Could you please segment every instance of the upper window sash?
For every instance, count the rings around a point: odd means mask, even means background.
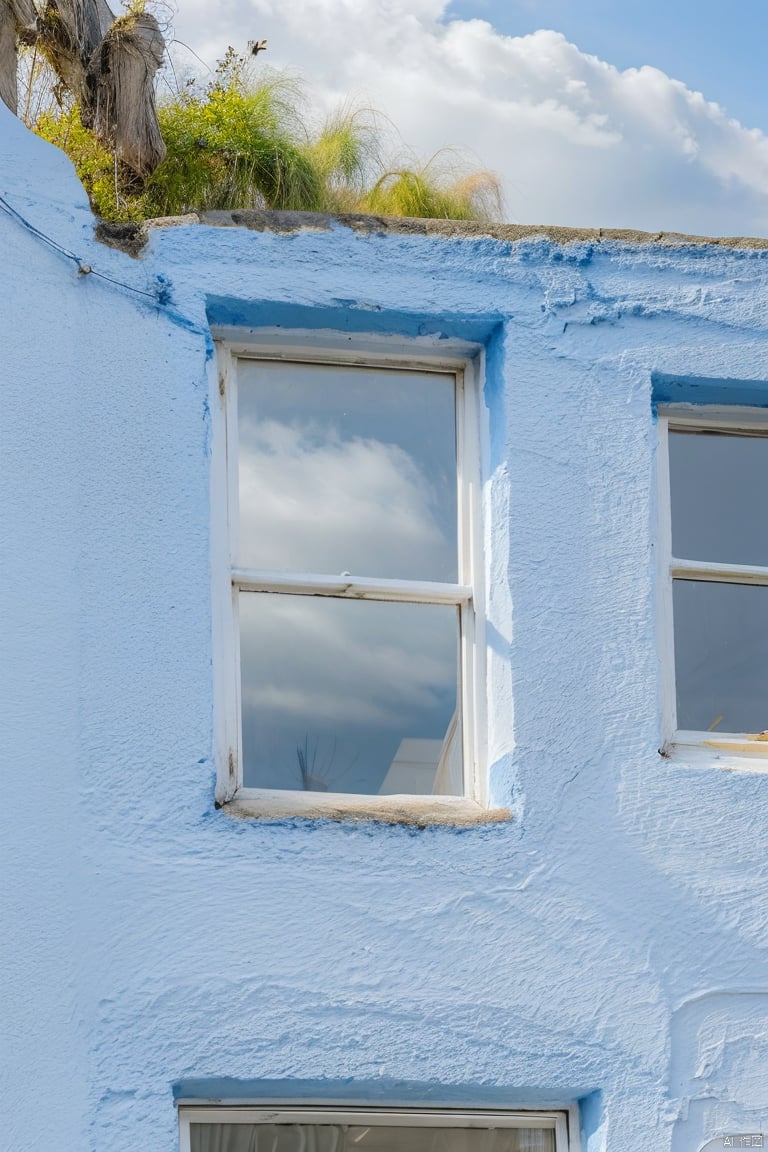
[[[371,360],[365,364],[262,355],[237,356],[230,394],[229,454],[239,462],[239,473],[230,484],[230,521],[242,534],[232,533],[232,565],[234,569],[336,575],[352,570],[354,576],[465,585],[471,584],[470,555],[459,548],[464,532],[457,461],[461,454],[463,371],[453,366],[403,367]],[[409,541],[400,522],[386,516],[389,503],[367,506],[361,524],[360,515],[368,499],[375,499],[378,494],[393,501],[394,510],[402,507],[407,492],[426,521],[427,535]],[[257,475],[260,486],[266,478],[268,493],[285,491],[287,498],[276,505],[253,498]],[[282,527],[284,513],[296,509],[295,532]],[[426,507],[424,483],[440,496]],[[311,518],[300,515],[306,507],[315,510]],[[243,516],[250,532],[243,537]]]
[[[403,602],[466,605],[472,600],[473,556],[470,535],[472,514],[470,493],[461,479],[471,473],[464,458],[467,442],[464,364],[436,362],[394,362],[376,357],[361,361],[359,357],[330,359],[327,352],[317,360],[301,353],[276,355],[273,349],[250,349],[247,355],[234,356],[228,374],[228,404],[227,443],[230,462],[229,490],[230,559],[233,585],[243,590]],[[244,363],[280,363],[332,368],[393,369],[404,374],[419,372],[451,377],[454,382],[455,421],[455,467],[456,502],[455,545],[458,580],[418,580],[353,573],[347,581],[326,567],[291,571],[249,566],[242,561],[238,541],[240,527],[238,462],[240,458],[237,389],[238,368]]]

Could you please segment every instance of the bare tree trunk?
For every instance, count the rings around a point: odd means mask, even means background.
[[[13,113],[17,113],[18,94],[17,89],[17,72],[18,64],[16,23],[8,0],[0,0],[0,97]]]
[[[0,0],[0,97],[15,113],[17,109],[16,80],[18,39],[36,44],[78,103],[83,124],[92,128],[101,142],[114,151],[140,181],[151,173],[166,154],[158,123],[153,82],[164,56],[164,40],[155,17],[141,10],[116,18],[104,0],[48,0],[37,10],[34,0]]]
[[[0,0],[0,98],[15,114],[17,110],[18,94],[17,87],[18,53],[18,37],[26,39],[33,34],[36,16],[33,0]]]
[[[93,87],[93,127],[100,139],[113,141],[120,159],[142,178],[148,176],[164,158],[166,151],[157,120],[153,80],[164,59],[164,41],[156,20],[151,14],[143,13],[131,19],[127,17],[115,22],[102,41],[99,49],[92,59],[88,78]]]

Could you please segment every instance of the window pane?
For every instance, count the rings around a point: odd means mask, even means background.
[[[768,477],[768,437],[704,432],[671,432],[669,437],[673,554],[677,558],[739,564],[768,566],[768,502],[764,496]]]
[[[768,728],[768,587],[679,580],[674,582],[674,622],[678,728],[702,731],[735,732],[759,732]]]
[[[555,1133],[553,1128],[519,1128],[471,1129],[426,1127],[320,1125],[304,1124],[194,1124],[190,1127],[192,1152],[480,1152],[555,1152]]]
[[[458,611],[451,607],[242,592],[240,596],[241,678],[244,785],[250,787],[371,794],[462,794],[460,738],[456,720],[458,688]]]
[[[457,578],[457,485],[455,415],[455,378],[452,374],[240,360],[238,368],[239,488],[239,563],[244,566],[277,570],[456,582]]]

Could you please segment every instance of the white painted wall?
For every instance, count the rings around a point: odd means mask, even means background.
[[[768,1125],[768,1084],[761,1072],[768,1026],[766,776],[670,762],[659,756],[658,680],[654,628],[654,436],[651,373],[756,381],[767,380],[768,253],[711,247],[453,239],[358,233],[339,226],[290,235],[197,225],[156,230],[140,261],[96,243],[82,192],[61,155],[29,135],[0,106],[0,194],[38,228],[127,289],[86,274],[1,210],[3,394],[2,406],[4,809],[0,854],[3,895],[3,1126],[9,1150],[172,1151],[177,1141],[174,1092],[508,1105],[583,1101],[586,1152],[688,1152],[721,1130],[756,1131]],[[296,308],[324,309],[319,320],[367,331],[470,330],[488,337],[487,405],[490,434],[484,493],[489,581],[489,729],[492,801],[514,807],[512,823],[462,830],[233,820],[213,808],[209,506],[211,349],[205,307],[216,320],[244,325],[296,321]]]

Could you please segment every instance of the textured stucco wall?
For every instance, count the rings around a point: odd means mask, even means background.
[[[768,1128],[765,1040],[768,1017],[766,776],[687,766],[660,758],[655,623],[652,375],[721,380],[723,393],[767,381],[768,252],[715,246],[365,233],[337,225],[282,234],[198,223],[153,230],[139,261],[96,242],[83,194],[62,156],[30,136],[0,106],[0,193],[37,227],[126,289],[93,277],[0,211],[2,334],[3,694],[4,815],[0,851],[3,897],[3,1147],[16,1152],[172,1152],[177,1143],[174,1092],[506,1105],[582,1101],[585,1152],[688,1152],[720,1130]],[[463,830],[234,820],[213,808],[209,512],[211,349],[207,315],[234,324],[320,321],[360,331],[464,331],[488,341],[488,443],[484,488],[489,584],[489,731],[492,799],[515,810],[511,823]]]

